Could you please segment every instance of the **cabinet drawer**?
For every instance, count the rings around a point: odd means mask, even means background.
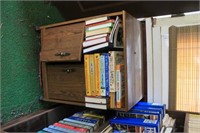
[[[84,22],[80,23],[70,24],[67,25],[56,27],[49,28],[43,29],[41,31],[42,44],[40,56],[40,60],[43,61],[80,61],[81,59],[82,49],[82,45],[84,37]]]
[[[49,63],[47,65],[47,74],[48,94],[48,98],[51,99],[60,100],[73,101],[80,102],[84,102],[85,90],[85,84],[84,69],[84,65],[82,64],[78,64],[74,63],[72,64],[62,63],[57,64]]]

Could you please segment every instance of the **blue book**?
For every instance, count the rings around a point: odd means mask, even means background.
[[[63,133],[63,132],[53,129],[49,128],[45,127],[47,128],[43,128],[42,130],[50,133]]]
[[[130,109],[132,110],[136,110],[142,112],[153,112],[151,111],[156,112],[156,111],[160,113],[158,114],[161,114],[162,120],[164,118],[164,114],[162,109],[160,108],[156,108],[145,106],[134,106]]]
[[[109,98],[110,93],[109,88],[110,84],[109,86],[109,53],[104,53],[105,59],[105,82],[106,96],[108,96]]]
[[[51,125],[47,127],[51,129],[52,129],[63,132],[64,133],[75,133],[77,132],[69,129],[56,126]]]
[[[105,56],[106,55],[102,54],[100,56],[100,78],[101,92],[101,96],[106,96],[106,88],[105,73]]]
[[[92,123],[88,122],[89,121],[82,118],[78,119],[76,117],[76,119],[72,117],[70,118],[64,118],[63,120],[65,121],[74,123],[88,126],[92,127],[94,131],[97,127],[97,124],[96,123]]]
[[[151,133],[155,133],[160,132],[159,120],[153,120],[138,118],[126,118],[116,117],[110,120],[111,127],[112,126],[114,131],[127,132],[138,132]]]
[[[157,108],[162,108],[164,115],[166,114],[166,104],[155,103],[147,102],[139,102],[135,105],[138,106],[145,106]]]
[[[161,114],[157,111],[142,112],[137,110],[130,110],[126,112],[122,111],[117,111],[116,116],[119,117],[135,118],[141,118],[146,119],[159,120],[161,126],[162,122],[162,118]]]

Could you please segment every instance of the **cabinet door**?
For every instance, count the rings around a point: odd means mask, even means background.
[[[128,110],[133,106],[140,100],[142,99],[143,95],[142,86],[143,80],[142,55],[142,35],[141,24],[139,21],[129,14],[127,12],[123,11],[123,17],[124,37],[124,47],[125,67],[125,94],[126,96],[125,101],[125,105],[126,109],[124,110]]]
[[[46,93],[47,93],[45,98],[53,100],[58,100],[76,102],[84,102],[85,90],[84,70],[84,65],[79,63],[69,63],[71,64],[65,63],[47,63],[46,66],[46,78],[47,76],[46,82],[47,84],[46,89]]]
[[[78,22],[80,23],[68,24],[60,26],[54,27],[45,28],[41,29],[41,35],[42,43],[40,56],[40,60],[43,61],[80,61],[81,59],[82,49],[82,45],[84,37],[84,22]]]

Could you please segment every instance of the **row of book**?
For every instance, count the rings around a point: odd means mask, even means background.
[[[198,114],[186,113],[184,127],[184,132],[191,133],[199,133],[200,131],[200,125],[199,127],[200,123],[200,114]]]
[[[113,132],[131,132],[144,133],[142,132],[149,133],[155,133],[163,131],[161,132],[164,133],[170,133],[174,130],[169,130],[166,128],[174,128],[175,123],[175,119],[174,121],[170,123],[173,124],[170,126],[166,124],[167,119],[168,121],[169,116],[170,115],[166,114],[166,108],[165,104],[150,103],[144,102],[139,102],[127,112],[119,111],[116,113],[116,117],[110,120],[110,125],[112,126],[113,130]]]
[[[125,89],[124,84],[124,66],[123,62],[124,60],[123,51],[110,51],[106,53],[84,54],[84,64],[86,84],[86,96],[85,100],[86,102],[101,103],[101,98],[104,102],[106,99],[106,104],[110,103],[110,108],[122,108],[124,104],[124,93]]]
[[[42,133],[46,132],[53,133],[89,133],[96,132],[98,128],[104,124],[105,122],[105,117],[101,111],[95,110],[87,110],[80,112],[76,113],[71,116],[53,124],[48,126],[48,127],[43,128],[42,130],[38,131],[38,133]],[[101,131],[108,132],[113,129],[109,126],[107,126]]]
[[[103,16],[105,17],[101,17],[85,21],[85,39],[83,43],[84,63],[85,72],[86,92],[85,102],[86,107],[97,108],[101,109],[114,108],[121,108],[122,106],[124,87],[121,87],[124,85],[122,79],[123,81],[123,71],[124,67],[123,62],[124,58],[123,53],[123,31],[121,19],[119,16],[113,17]]]

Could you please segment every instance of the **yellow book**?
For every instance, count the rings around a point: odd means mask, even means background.
[[[95,54],[94,55],[95,70],[95,82],[96,96],[101,96],[101,92],[100,77],[100,55],[101,54],[97,53]]]
[[[90,55],[86,54],[85,56],[84,54],[84,63],[85,77],[86,92],[86,94],[87,96],[91,96],[90,79],[90,66],[89,68],[90,64]]]
[[[90,84],[91,92],[91,96],[96,96],[96,91],[95,86],[96,88],[95,83],[96,82],[95,75],[95,67],[94,58],[94,54],[90,54],[90,68],[89,66],[90,70],[89,68],[90,76]]]

